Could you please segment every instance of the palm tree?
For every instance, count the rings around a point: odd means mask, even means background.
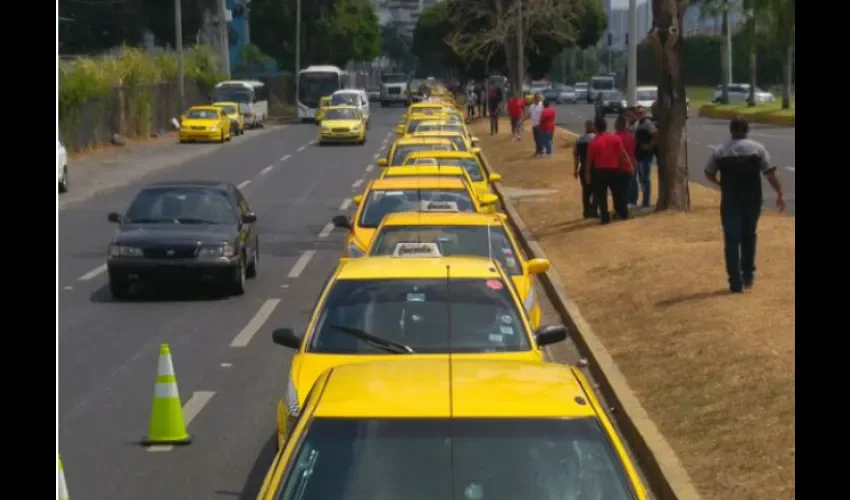
[[[795,0],[763,0],[765,4],[763,28],[772,48],[781,53],[783,58],[783,72],[782,109],[790,109],[791,91],[795,43]]]

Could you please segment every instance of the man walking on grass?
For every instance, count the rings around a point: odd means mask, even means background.
[[[508,101],[507,108],[511,123],[513,138],[515,140],[520,140],[522,131],[522,120],[525,112],[524,101],[519,91],[514,91],[513,97]]]
[[[573,161],[574,159],[574,177],[581,182],[583,218],[593,218],[598,217],[598,211],[593,202],[593,186],[588,180],[587,172],[588,168],[587,163],[587,157],[588,149],[596,134],[596,130],[592,120],[586,120],[585,125],[585,133],[577,138],[574,148]]]
[[[651,205],[651,173],[652,161],[658,141],[658,132],[654,122],[647,117],[645,108],[639,105],[636,109],[638,121],[635,131],[635,135],[637,146],[636,156],[637,160],[637,173],[638,181],[641,187],[642,195],[642,204],[643,208],[649,208]]]
[[[500,108],[503,97],[503,93],[501,87],[497,85],[494,85],[490,87],[488,98],[488,105],[490,116],[490,134],[494,135],[498,134],[498,121]]]
[[[555,128],[556,115],[555,110],[548,102],[544,101],[543,104],[543,109],[541,112],[539,126],[539,132],[541,139],[541,144],[542,156],[551,157],[552,153],[553,140]]]
[[[614,209],[619,219],[628,219],[628,210],[625,198],[625,192],[626,178],[623,169],[631,173],[634,167],[621,139],[616,135],[607,132],[607,121],[603,118],[597,118],[594,122],[597,134],[588,149],[588,172],[586,176],[586,181],[594,185],[594,199],[600,211],[601,224],[608,224],[611,220],[608,208],[607,196],[610,190],[613,199]]]
[[[615,133],[622,141],[626,150],[630,156],[632,165],[636,165],[636,142],[634,133],[627,126],[627,118],[623,115],[619,115],[615,121]],[[624,169],[623,173],[628,174],[624,178],[625,185],[622,187],[624,191],[627,205],[629,209],[637,207],[637,183],[634,169],[630,173]],[[621,166],[625,168],[625,164]]]
[[[532,125],[532,129],[535,146],[535,151],[534,156],[542,156],[542,143],[540,137],[539,130],[540,118],[542,113],[543,107],[540,94],[534,94],[534,102],[529,106],[528,110]]]
[[[705,168],[705,174],[708,180],[721,188],[721,220],[724,236],[724,249],[726,268],[731,293],[738,293],[753,286],[755,269],[756,229],[763,202],[761,176],[765,177],[777,194],[776,206],[781,212],[786,208],[781,184],[776,174],[776,167],[770,165],[770,156],[763,145],[748,138],[749,124],[744,118],[736,117],[729,122],[731,139],[713,152]]]

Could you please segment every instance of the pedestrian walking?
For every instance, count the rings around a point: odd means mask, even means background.
[[[636,165],[636,141],[634,132],[627,127],[627,119],[624,115],[620,115],[615,121],[615,134],[620,137],[626,150],[630,156],[632,165]],[[625,185],[623,188],[625,190],[626,202],[629,209],[637,207],[638,191],[636,169],[633,169],[631,173],[624,171],[629,175],[624,179]]]
[[[498,134],[498,122],[501,103],[503,99],[503,94],[501,86],[495,85],[491,85],[488,94],[488,109],[490,117],[490,134],[494,135]]]
[[[475,116],[475,109],[477,102],[477,97],[475,93],[472,89],[469,89],[466,94],[467,104],[467,116],[468,120],[472,120]]]
[[[535,151],[534,156],[542,156],[542,145],[539,132],[540,117],[543,109],[541,94],[535,94],[533,103],[529,107],[529,116],[531,120],[533,137],[535,145]]]
[[[593,186],[589,181],[587,159],[588,149],[596,134],[596,131],[593,120],[586,120],[585,125],[585,133],[578,137],[574,149],[574,177],[580,181],[582,193],[582,206],[584,218],[594,218],[599,216],[593,198]]]
[[[783,212],[785,208],[783,190],[775,166],[771,166],[768,152],[762,144],[748,138],[749,124],[744,118],[736,117],[731,120],[729,128],[731,137],[726,143],[712,153],[704,170],[707,179],[721,188],[721,223],[724,235],[724,255],[730,291],[737,294],[753,286],[755,274],[756,232],[763,201],[761,176],[765,177],[776,193],[776,207]]]
[[[556,117],[555,109],[549,103],[544,100],[539,123],[539,133],[541,137],[541,146],[542,154],[547,157],[551,157],[555,127]]]
[[[612,197],[615,213],[619,219],[628,219],[628,211],[624,190],[623,163],[628,164],[627,170],[632,169],[630,156],[627,152],[620,137],[607,131],[607,121],[603,118],[597,118],[594,123],[597,133],[588,149],[588,169],[586,181],[594,185],[594,200],[599,211],[602,224],[607,224],[611,220],[608,208],[608,192],[610,191]]]
[[[508,113],[510,118],[513,137],[516,140],[520,140],[522,133],[522,122],[525,111],[525,103],[519,91],[514,91],[513,96],[507,103]]]
[[[654,122],[647,117],[645,108],[639,105],[636,109],[638,122],[635,132],[635,137],[637,145],[636,158],[637,156],[637,174],[642,194],[642,206],[648,209],[651,205],[651,174],[652,162],[658,142],[658,132]]]

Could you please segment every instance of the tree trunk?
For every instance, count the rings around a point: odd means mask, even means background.
[[[757,79],[757,51],[756,28],[755,20],[751,17],[748,21],[748,30],[749,70],[749,84],[750,86],[748,98],[748,107],[753,107],[756,105],[755,98]]]
[[[686,140],[685,131],[687,112],[684,80],[682,76],[684,54],[681,29],[683,16],[689,0],[652,0],[653,14],[655,25],[649,36],[660,71],[657,102],[659,143],[658,164],[659,196],[656,206],[656,211],[667,210],[687,211],[690,207],[687,158],[682,143]]]
[[[791,103],[791,90],[793,70],[794,44],[792,42],[787,45],[783,69],[784,77],[782,95],[782,109],[790,109]]]

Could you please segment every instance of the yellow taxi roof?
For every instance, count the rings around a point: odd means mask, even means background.
[[[449,361],[448,356],[442,359],[404,359],[400,357],[385,361],[349,364],[333,368],[315,409],[314,417],[410,418],[420,417],[443,418],[579,418],[596,416],[570,367],[566,365],[517,361],[477,359],[453,359]]]
[[[409,135],[408,137],[437,137],[458,136],[462,136],[463,132],[460,130],[429,130],[425,131],[414,131],[414,134]]]
[[[353,109],[358,110],[360,109],[355,106],[354,106],[347,104],[341,104],[343,105],[338,105],[330,106],[326,107],[326,112],[327,110],[338,109]]]
[[[447,114],[443,112],[438,113],[429,114],[425,113],[412,113],[406,116],[406,121],[409,122],[415,120],[433,120],[437,117],[446,116],[447,118]]]
[[[454,150],[452,151],[418,151],[409,153],[406,160],[425,158],[435,158],[458,159],[478,159],[474,153],[467,151],[460,151]]]
[[[384,178],[399,176],[414,176],[418,175],[425,176],[463,176],[467,171],[461,167],[455,166],[417,165],[406,165],[404,166],[393,166],[385,169]]]
[[[446,266],[451,266],[450,275],[455,278],[463,278],[500,279],[501,275],[493,261],[482,257],[455,256],[447,257],[418,257],[412,258],[388,256],[373,256],[342,261],[337,276],[338,280],[356,280],[382,278],[393,279],[433,279],[446,277]]]
[[[463,180],[452,177],[439,178],[433,177],[401,176],[378,179],[372,182],[371,187],[372,190],[390,190],[395,189],[399,190],[422,189],[466,189],[466,185]],[[395,169],[401,167],[391,167]]]
[[[382,222],[382,226],[430,226],[434,225],[447,226],[461,225],[466,226],[484,226],[488,225],[499,226],[503,226],[503,222],[499,215],[483,213],[459,212],[394,212],[386,215]]]
[[[425,137],[421,136],[417,137],[413,136],[403,136],[395,141],[395,145],[403,145],[426,144],[445,144],[450,145],[454,144],[450,140],[437,137]]]

